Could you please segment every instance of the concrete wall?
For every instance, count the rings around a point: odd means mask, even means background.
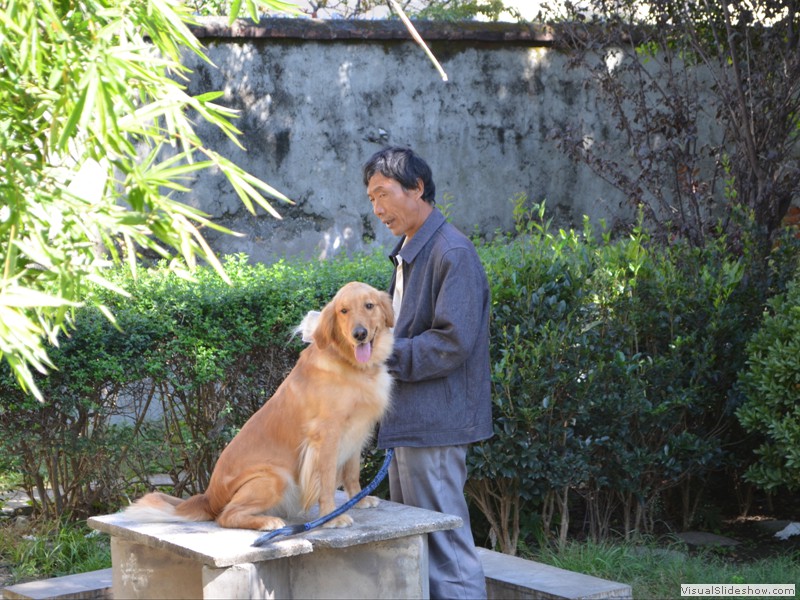
[[[192,56],[185,59],[192,71],[190,93],[224,90],[223,104],[242,111],[238,121],[245,153],[204,125],[200,130],[207,143],[292,198],[296,205],[275,204],[283,221],[265,214],[249,215],[221,174],[202,174],[183,201],[208,211],[217,222],[243,234],[240,238],[207,234],[218,254],[245,252],[254,261],[271,262],[283,256],[328,257],[343,251],[379,245],[388,249],[395,239],[372,214],[361,178],[361,166],[371,154],[387,144],[411,145],[433,166],[438,203],[445,206],[452,221],[464,231],[490,233],[512,227],[512,198],[524,192],[533,201],[547,200],[548,212],[560,226],[580,225],[583,214],[613,223],[631,217],[623,198],[588,169],[570,162],[547,137],[553,127],[571,121],[588,123],[595,138],[614,135],[605,110],[584,83],[587,74],[567,68],[568,56],[553,48],[547,31],[516,24],[420,25],[420,31],[449,75],[446,83],[399,22],[276,19],[263,21],[257,26],[226,27],[223,21],[206,19],[197,31],[215,68]]]

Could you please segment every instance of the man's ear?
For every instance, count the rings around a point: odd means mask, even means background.
[[[415,190],[419,193],[419,197],[421,200],[424,194],[425,190],[424,184],[421,178],[417,178],[417,184]]]

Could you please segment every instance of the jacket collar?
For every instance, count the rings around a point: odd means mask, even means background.
[[[402,249],[402,257],[404,262],[413,262],[416,257],[425,246],[439,228],[444,224],[446,220],[443,214],[434,206],[433,210],[423,224],[411,239],[403,247],[406,237],[402,236],[400,240],[388,256],[394,265],[396,262],[396,257]]]

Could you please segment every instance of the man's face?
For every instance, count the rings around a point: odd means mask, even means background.
[[[412,237],[423,223],[432,210],[431,205],[422,199],[424,188],[420,179],[416,188],[411,190],[405,190],[399,182],[376,172],[370,179],[367,186],[367,193],[372,205],[373,212],[390,230],[396,236],[404,235],[408,238]]]

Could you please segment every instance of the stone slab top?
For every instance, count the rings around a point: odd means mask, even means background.
[[[481,560],[487,580],[493,580],[501,583],[501,588],[496,597],[557,599],[568,600],[605,599],[633,599],[631,585],[583,574],[478,547],[477,550]],[[514,595],[509,589],[527,591],[520,595]]]
[[[225,529],[212,522],[183,522],[175,521],[155,523],[137,521],[123,512],[107,515],[90,517],[87,522],[91,528],[123,540],[169,551],[183,557],[216,567],[226,567],[241,563],[252,563],[311,553],[318,548],[340,548],[457,528],[463,524],[459,517],[381,500],[377,507],[369,509],[353,509],[346,513],[352,516],[355,524],[346,528],[319,528],[293,536],[279,538],[262,548],[251,546],[263,532],[243,529]],[[343,493],[337,493],[337,506],[347,499]],[[309,520],[316,518],[315,509],[309,515]],[[296,520],[288,523],[302,522]]]

